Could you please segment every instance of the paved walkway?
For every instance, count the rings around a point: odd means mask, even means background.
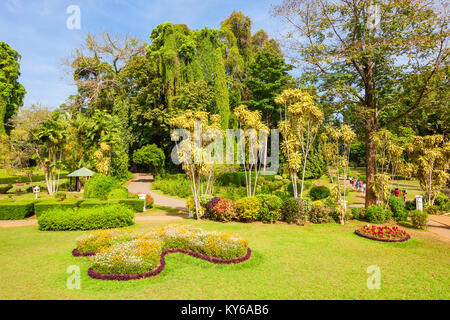
[[[429,215],[428,231],[435,233],[445,240],[449,242],[450,242],[450,216],[446,215],[446,216]]]
[[[151,183],[153,180],[153,175],[147,174],[137,173],[128,185],[128,189],[130,193],[150,193],[154,199],[154,203],[157,205],[177,209],[182,209],[186,210],[186,201],[178,199],[172,198],[151,192]]]

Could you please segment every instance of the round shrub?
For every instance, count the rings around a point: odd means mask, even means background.
[[[128,190],[124,187],[120,188],[115,188],[110,191],[107,196],[108,199],[127,199],[128,197]]]
[[[237,216],[240,221],[249,222],[256,221],[258,217],[259,213],[261,209],[261,203],[259,199],[255,197],[246,197],[240,199],[236,202],[237,212]]]
[[[437,206],[438,210],[445,211],[450,211],[450,200],[447,196],[442,193],[440,193],[435,200],[435,206]]]
[[[405,203],[402,198],[391,196],[389,199],[389,205],[392,212],[392,216],[394,220],[398,222],[407,220],[408,215],[407,211],[406,213]]]
[[[309,221],[315,224],[319,224],[329,222],[330,218],[330,209],[322,205],[313,205],[310,212],[309,213]]]
[[[331,192],[329,188],[325,186],[315,186],[310,189],[310,193],[309,193],[312,200],[319,200],[324,199],[330,196],[331,194]]]
[[[363,208],[354,207],[350,209],[352,210],[351,211],[352,219],[359,220],[363,218],[364,216]]]
[[[230,199],[218,197],[213,197],[206,205],[207,218],[218,221],[228,222],[236,218],[236,206],[234,202]]]
[[[428,222],[428,214],[424,211],[416,210],[414,210],[410,212],[410,216],[413,227],[420,229],[426,229]]]
[[[134,216],[133,210],[126,206],[119,204],[112,204],[114,205],[99,206],[87,208],[75,208],[67,209],[57,208],[44,212],[38,219],[38,225],[40,230],[53,231],[76,230],[90,230],[123,227],[132,225]]]
[[[298,201],[294,198],[292,197],[284,200],[282,210],[281,212],[282,216],[282,220],[283,220],[290,224],[293,223],[297,223],[300,217],[300,209]]]
[[[123,188],[115,178],[107,176],[100,174],[96,174],[88,180],[85,185],[84,194],[84,198],[96,198],[106,200],[109,192],[114,189]]]
[[[280,198],[274,195],[266,194],[262,194],[257,196],[261,203],[261,210],[259,216],[259,220],[265,223],[271,223],[275,222],[279,220],[281,216],[281,210],[283,202]]]
[[[411,211],[416,209],[416,204],[415,200],[407,200],[405,204],[405,208],[407,211]]]
[[[391,214],[390,210],[386,210],[386,212],[381,206],[377,205],[372,205],[367,209],[366,214],[366,218],[372,223],[376,223],[380,224],[385,222],[390,219],[390,214]]]

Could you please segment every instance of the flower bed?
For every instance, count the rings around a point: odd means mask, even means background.
[[[363,237],[374,240],[388,242],[401,242],[406,241],[410,239],[410,235],[405,232],[407,231],[402,230],[395,226],[394,227],[369,225],[366,225],[355,231],[356,234]]]
[[[126,230],[104,230],[91,233],[78,239],[77,246],[72,252],[73,256],[92,256],[92,265],[87,274],[93,278],[107,280],[128,280],[139,279],[157,275],[164,269],[165,263],[164,256],[170,253],[179,252],[217,264],[236,264],[250,259],[251,253],[247,241],[236,236],[220,232],[210,232],[188,225],[170,225],[153,232],[138,233]]]

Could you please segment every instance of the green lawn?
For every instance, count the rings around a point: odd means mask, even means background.
[[[356,236],[353,231],[360,222],[352,222],[345,226],[335,224],[313,225],[303,227],[281,224],[275,225],[203,222],[187,220],[183,223],[192,223],[209,230],[230,231],[248,239],[253,252],[251,260],[235,266],[216,265],[181,254],[173,254],[166,257],[167,267],[158,277],[134,281],[124,282],[93,280],[88,277],[89,258],[76,258],[71,256],[71,251],[74,247],[76,238],[85,232],[43,232],[34,227],[0,228],[0,299],[450,299],[450,267],[449,244],[440,241],[428,232],[409,230],[414,237],[406,243],[385,243],[373,241]],[[78,265],[81,269],[81,290],[66,289],[67,269],[70,265]],[[366,271],[369,265],[378,265],[381,270],[381,290],[369,290],[366,286],[368,275]],[[137,224],[133,229],[148,230],[163,225],[147,222]]]

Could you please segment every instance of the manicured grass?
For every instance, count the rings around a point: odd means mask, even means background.
[[[450,299],[450,273],[449,244],[437,240],[432,234],[421,231],[408,230],[414,238],[404,243],[384,243],[366,239],[353,234],[354,229],[363,223],[351,222],[345,226],[334,224],[305,226],[249,224],[232,223],[228,224],[202,221],[187,220],[183,223],[192,223],[208,230],[230,231],[248,239],[253,252],[251,260],[235,266],[216,265],[181,254],[173,254],[166,257],[167,267],[158,277],[134,281],[122,282],[94,280],[88,277],[89,258],[76,258],[71,256],[71,251],[75,246],[75,239],[86,232],[39,232],[36,227],[0,228],[0,299]],[[81,267],[81,290],[70,290],[66,288],[67,268],[72,265]],[[368,275],[365,270],[373,264],[381,268],[381,290],[369,290],[366,285]],[[147,222],[137,224],[133,228],[140,230],[149,230],[164,225]]]
[[[180,210],[178,209],[155,205],[153,203],[152,208],[148,209],[144,212],[140,212],[136,213],[136,216],[175,216],[186,215],[189,213],[185,210]]]

